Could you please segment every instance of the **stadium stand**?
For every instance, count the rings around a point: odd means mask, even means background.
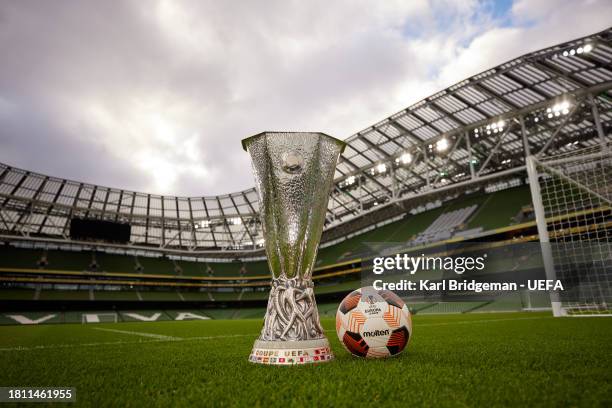
[[[455,230],[464,224],[476,208],[476,204],[465,208],[443,213],[432,224],[414,239],[413,244],[416,245],[445,240],[450,238]]]
[[[151,257],[149,256],[138,256],[137,258],[138,264],[142,266],[141,273],[148,274],[177,275],[172,261],[164,256]]]
[[[512,215],[516,215],[529,201],[526,186],[487,194],[477,194],[459,197],[435,208],[415,214],[406,214],[402,219],[352,237],[342,242],[320,250],[318,267],[323,269],[321,273],[328,273],[326,268],[334,267],[335,263],[354,259],[360,256],[364,242],[375,242],[379,241],[396,242],[407,246],[422,243],[417,237],[428,236],[431,242],[448,238],[449,234],[439,235],[439,231],[454,231],[465,225],[472,226],[481,220],[488,230],[507,225]],[[11,269],[38,269],[48,271],[71,271],[84,273],[123,274],[139,274],[144,277],[151,275],[198,277],[232,278],[269,276],[267,261],[241,262],[206,262],[159,256],[138,256],[109,253],[100,250],[90,251],[36,250],[1,246],[2,254],[0,267]],[[266,301],[268,292],[265,286],[262,290],[240,289],[200,291],[145,287],[137,290],[121,288],[110,290],[96,289],[90,292],[85,290],[58,290],[56,294],[52,289],[37,290],[26,290],[21,293],[14,290],[3,290],[4,297],[18,299],[33,299],[46,301],[61,300],[76,300],[166,302],[203,302]],[[360,287],[360,280],[329,278],[317,282],[315,289],[317,294],[343,294]],[[48,262],[43,267],[37,264],[44,255]],[[484,227],[472,228],[476,234],[484,231]],[[465,236],[468,230],[456,232]]]
[[[174,260],[175,268],[178,268],[180,271],[179,275],[194,276],[204,276],[206,268],[203,263],[189,261],[179,260]]]
[[[428,248],[450,242],[476,241],[503,242],[516,240],[527,242],[538,240],[525,167],[528,155],[554,156],[596,146],[606,146],[612,139],[612,106],[609,102],[612,79],[612,29],[528,54],[457,83],[347,138],[348,145],[338,165],[314,275],[316,294],[331,302],[360,285],[359,275],[365,242],[397,243],[397,250]],[[257,195],[254,189],[210,197],[169,197],[110,188],[48,176],[0,163],[0,300],[15,307],[72,307],[122,305],[140,311],[132,302],[157,311],[169,306],[211,311],[209,316],[244,317],[263,313],[270,275],[262,245],[263,237],[258,217]],[[500,297],[488,302],[416,303],[412,306],[416,313],[472,313],[499,310],[526,310],[550,306],[547,297]],[[131,224],[132,235],[128,245],[101,240],[81,242],[66,234],[74,216]],[[590,228],[595,219],[582,213],[564,222]],[[589,55],[562,55],[564,51],[588,42],[593,48]],[[559,100],[571,104],[567,114],[550,115]],[[79,321],[79,317],[66,314],[60,320]],[[438,141],[445,141],[449,149],[437,149]],[[495,265],[510,271],[516,264]],[[528,264],[529,258],[512,261]]]
[[[34,296],[36,292],[34,289],[0,289],[0,300],[34,300]]]
[[[208,291],[182,291],[181,294],[182,298],[186,301],[207,301],[211,300],[210,295]]]
[[[41,290],[38,300],[90,300],[90,296],[89,291],[81,290],[64,290],[53,289],[49,290]]]
[[[521,186],[491,193],[484,202],[481,207],[467,223],[467,228],[481,228],[486,231],[510,225],[519,220],[518,216],[522,208],[531,204],[530,192],[527,186]]]
[[[105,290],[94,291],[94,300],[109,301],[113,301],[117,300],[122,301],[138,301],[139,299],[138,295],[136,291],[121,291],[113,290],[115,291]]]

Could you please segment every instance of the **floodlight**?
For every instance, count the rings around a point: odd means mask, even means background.
[[[590,52],[593,48],[594,47],[590,44],[586,44],[584,47],[584,52],[586,53]]]
[[[387,168],[385,164],[383,163],[381,163],[376,166],[376,170],[380,173],[384,173],[385,172]]]
[[[442,138],[436,142],[436,150],[440,152],[448,149],[448,141],[446,138]]]
[[[400,160],[402,164],[407,164],[411,163],[412,159],[412,155],[410,153],[406,152],[400,156]]]

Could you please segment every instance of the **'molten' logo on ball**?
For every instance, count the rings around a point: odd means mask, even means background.
[[[371,332],[365,331],[363,332],[363,336],[366,337],[380,336],[387,335],[389,334],[389,330],[387,329],[383,330],[379,330],[369,331]]]

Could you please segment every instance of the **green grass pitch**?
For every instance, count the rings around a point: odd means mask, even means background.
[[[261,326],[261,320],[207,321],[71,325],[17,326],[0,327],[0,386],[69,386],[77,388],[77,406],[243,406],[256,407],[353,406],[374,404],[381,406],[612,406],[612,354],[609,349],[612,336],[612,318],[552,318],[546,313],[506,313],[502,314],[415,316],[413,337],[407,350],[400,356],[385,360],[365,360],[352,357],[341,346],[336,337],[333,319],[323,319],[336,358],[334,362],[312,366],[279,367],[254,365],[246,361]]]

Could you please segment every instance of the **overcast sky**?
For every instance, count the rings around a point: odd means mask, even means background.
[[[606,29],[612,20],[612,0],[585,0],[579,1],[525,0],[492,2],[458,1],[341,1],[331,0],[285,1],[93,1],[1,0],[0,5],[0,162],[52,175],[109,186],[161,194],[198,196],[232,192],[253,186],[249,157],[241,150],[240,139],[265,130],[320,130],[342,139],[454,83],[527,52]]]

